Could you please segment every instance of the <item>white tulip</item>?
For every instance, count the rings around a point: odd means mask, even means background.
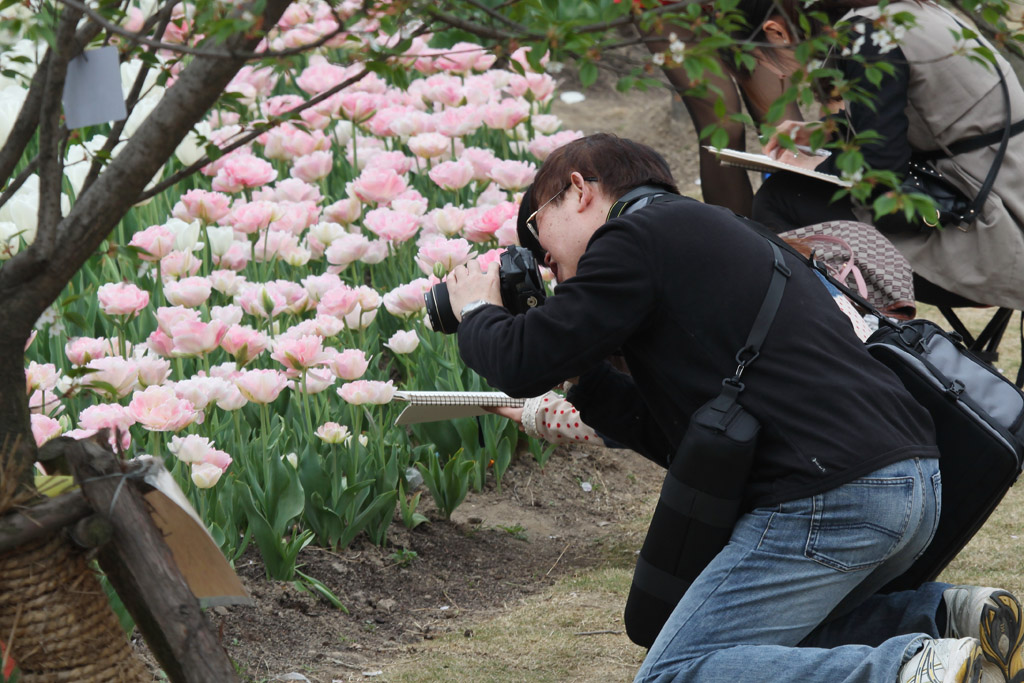
[[[0,261],[7,260],[17,254],[20,249],[21,238],[20,231],[15,223],[7,221],[0,221]]]
[[[189,132],[178,146],[174,153],[177,159],[185,166],[190,166],[205,155],[205,142],[200,141],[200,135],[208,141],[211,134],[211,127],[206,121],[197,123],[193,130]]]
[[[215,226],[211,225],[206,228],[212,254],[219,257],[224,255],[234,242],[234,229],[230,226]]]
[[[199,242],[201,224],[198,219],[188,223],[176,218],[171,218],[164,225],[175,234],[174,250],[190,252],[203,248],[203,244]]]
[[[0,91],[0,148],[5,144],[13,127],[15,121],[21,109],[28,91],[16,85],[11,85]]]

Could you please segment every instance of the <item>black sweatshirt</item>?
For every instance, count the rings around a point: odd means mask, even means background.
[[[561,283],[543,306],[515,316],[500,306],[487,306],[467,317],[458,330],[461,358],[493,386],[514,396],[536,396],[569,378],[580,376],[580,382],[569,397],[590,426],[665,466],[680,441],[693,411],[719,393],[723,378],[730,377],[765,294],[774,263],[769,243],[728,210],[684,198],[650,205],[634,213],[611,220],[596,231],[579,262],[576,276]],[[897,461],[914,457],[938,457],[931,418],[888,369],[872,358],[815,274],[794,256],[784,254],[793,273],[759,358],[745,371],[740,402],[763,426],[747,493],[748,507],[771,505],[823,492]],[[614,371],[604,360],[621,349],[632,376]]]

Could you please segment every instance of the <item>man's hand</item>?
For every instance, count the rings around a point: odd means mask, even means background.
[[[789,162],[783,158],[792,156],[791,152],[782,146],[779,140],[779,135],[786,135],[797,145],[809,145],[812,130],[808,122],[788,120],[778,124],[775,132],[763,147],[763,154],[771,158]]]
[[[446,280],[451,308],[457,320],[461,321],[461,310],[469,303],[479,300],[484,300],[497,305],[502,305],[499,283],[498,264],[486,271],[482,271],[477,260],[472,260],[466,264],[456,267],[448,276]]]

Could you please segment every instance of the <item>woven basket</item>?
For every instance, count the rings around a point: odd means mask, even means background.
[[[7,643],[11,655],[18,662],[24,683],[98,683],[151,681],[152,677],[134,654],[95,574],[89,567],[83,554],[74,550],[61,532],[48,538],[31,542],[0,556],[0,639]]]

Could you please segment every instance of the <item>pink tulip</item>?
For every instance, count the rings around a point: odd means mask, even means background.
[[[500,256],[506,250],[501,248],[488,250],[488,251],[477,257],[476,261],[477,261],[483,271],[487,272],[491,266],[500,263]]]
[[[530,112],[529,104],[521,100],[510,99],[508,98],[482,108],[483,119],[488,127],[498,130],[511,130],[528,116]]]
[[[55,365],[50,363],[42,364],[31,361],[25,371],[26,377],[27,394],[37,389],[46,390],[53,390],[57,385],[59,378],[59,374]]]
[[[474,166],[474,179],[483,182],[490,182],[490,170],[498,161],[498,159],[491,150],[472,147],[467,147],[460,156],[460,159],[468,161]]]
[[[301,282],[312,302],[319,302],[323,295],[329,291],[342,285],[342,281],[338,275],[330,273],[326,273],[321,275],[311,275],[303,278]]]
[[[272,181],[277,177],[277,173],[269,162],[251,155],[234,156],[227,160],[217,173],[212,182],[213,189],[218,192],[237,193],[244,189],[262,186]]]
[[[267,201],[254,201],[235,205],[226,220],[236,231],[247,234],[251,234],[267,228],[274,219],[280,215],[279,210],[275,203]]]
[[[244,242],[234,241],[225,253],[219,257],[214,257],[214,263],[224,268],[234,271],[240,271],[244,269],[252,257],[252,246],[250,242]]]
[[[199,270],[201,266],[201,261],[193,256],[192,252],[186,251],[172,251],[160,260],[163,278],[175,278],[195,275]]]
[[[532,126],[535,132],[545,135],[550,135],[556,132],[560,129],[562,122],[558,116],[550,114],[536,114],[530,118]]]
[[[323,347],[323,339],[313,334],[296,339],[282,339],[274,344],[274,351],[270,356],[290,370],[300,372],[324,363],[325,358]]]
[[[30,414],[32,432],[37,447],[41,447],[45,443],[51,439],[61,434],[62,428],[58,421],[45,415],[39,414]]]
[[[276,317],[287,309],[287,301],[275,288],[264,285],[247,284],[242,290],[236,301],[246,313],[263,318]]]
[[[467,239],[476,242],[489,241],[508,220],[515,220],[519,208],[514,202],[504,202],[486,210],[476,218],[473,222],[465,227],[464,232]]]
[[[190,434],[183,437],[173,436],[167,446],[168,450],[173,454],[181,461],[190,464],[201,463],[206,461],[206,456],[208,452],[214,449],[213,442],[208,438],[195,434]]]
[[[89,362],[85,367],[91,370],[84,378],[84,385],[99,393],[112,394],[112,398],[121,398],[134,390],[138,382],[138,368],[136,362],[116,356],[98,358]]]
[[[72,365],[81,366],[85,365],[94,358],[100,358],[110,354],[111,350],[110,345],[104,340],[87,337],[77,337],[68,341],[65,346],[65,353]]]
[[[171,368],[171,363],[165,358],[147,356],[135,360],[137,367],[139,384],[144,387],[163,384],[170,374]]]
[[[394,134],[402,138],[413,138],[417,136],[430,133],[436,135],[436,125],[432,116],[425,112],[412,109],[407,109],[403,114],[395,118],[391,123],[391,127]]]
[[[537,171],[536,167],[531,163],[512,160],[496,162],[490,172],[489,177],[503,189],[513,191],[521,190],[532,183]]]
[[[321,393],[332,386],[336,382],[336,377],[328,370],[320,368],[314,368],[307,371],[301,378],[297,377],[292,381],[290,385],[295,391],[309,395],[315,395]],[[288,374],[296,374],[292,370]]]
[[[453,73],[464,74],[474,69],[478,61],[487,54],[478,44],[464,42],[458,42],[440,54],[435,59],[435,67],[439,69]]]
[[[217,347],[226,332],[226,326],[221,322],[216,320],[209,323],[194,321],[184,321],[177,324],[171,329],[171,337],[174,343],[174,348],[172,353],[176,356],[192,356],[205,354]]]
[[[425,307],[424,294],[430,287],[430,282],[425,278],[420,278],[409,283],[401,285],[387,293],[382,298],[383,304],[390,313],[398,317],[409,317],[420,312]]]
[[[528,144],[528,151],[543,162],[556,149],[574,140],[581,138],[583,136],[582,131],[570,130],[568,131],[561,131],[548,136],[538,136]]]
[[[367,250],[359,260],[363,263],[370,265],[374,265],[383,261],[389,254],[389,243],[385,240],[374,240],[369,243]]]
[[[99,404],[85,408],[79,415],[79,428],[91,430],[110,429],[112,436],[116,434],[120,436],[119,446],[126,451],[131,445],[130,427],[137,422],[127,408],[118,404]]]
[[[457,190],[463,188],[473,180],[474,170],[473,165],[469,162],[464,160],[443,162],[430,169],[428,175],[437,185],[447,190]]]
[[[401,212],[410,214],[420,218],[425,215],[429,206],[430,202],[417,191],[414,189],[409,189],[391,201],[389,208]]]
[[[307,155],[297,158],[293,163],[290,173],[294,178],[309,182],[317,182],[328,176],[333,168],[333,155],[328,151],[314,151]]]
[[[295,203],[311,202],[317,205],[323,198],[322,194],[317,186],[299,178],[291,177],[277,182],[273,188],[266,187],[253,193],[254,199],[265,201]],[[317,150],[313,150],[308,154],[314,154]]]
[[[244,311],[240,306],[233,304],[222,306],[214,306],[210,308],[210,316],[211,320],[219,320],[229,327],[240,323],[244,315]]]
[[[438,132],[450,138],[461,138],[475,133],[482,124],[482,115],[478,107],[471,105],[461,107],[449,108],[440,113],[435,115],[435,124]]]
[[[156,315],[157,323],[160,330],[169,335],[172,328],[177,324],[184,321],[200,321],[200,316],[198,311],[182,306],[166,306],[157,308]]]
[[[276,370],[261,369],[247,371],[235,379],[235,384],[244,397],[253,403],[265,404],[273,402],[287,385],[288,379],[284,373]]]
[[[47,390],[36,390],[29,396],[28,405],[31,413],[53,416],[59,415],[64,412],[64,406],[60,401],[59,397],[51,391]]]
[[[392,381],[385,382],[366,380],[357,380],[346,384],[338,390],[338,394],[348,403],[353,405],[372,404],[385,404],[391,401],[395,392],[395,388]]]
[[[532,51],[532,47],[527,46],[519,48],[513,52],[511,59],[519,63],[526,72],[535,73],[533,66],[529,62],[526,54]],[[539,59],[539,64],[542,68],[546,66],[549,60],[549,54],[547,52]]]
[[[372,93],[358,92],[344,93],[340,99],[341,113],[348,119],[356,123],[359,123],[368,119],[376,110],[380,101],[380,97]]]
[[[446,112],[452,110],[465,101],[465,89],[461,79],[444,74],[439,74],[425,79],[422,86],[422,97],[433,102],[447,106]]]
[[[386,204],[399,195],[407,188],[406,181],[391,168],[378,169],[370,168],[363,171],[351,184],[351,191],[360,201],[378,204]]]
[[[191,478],[195,486],[200,489],[207,489],[211,488],[217,484],[223,473],[222,469],[214,464],[206,463],[198,463],[191,466]]]
[[[457,266],[464,264],[471,258],[472,254],[470,243],[464,238],[448,239],[439,236],[424,241],[419,250],[415,260],[420,269],[428,276],[432,274],[440,276],[434,269],[439,268],[444,275],[452,270]]]
[[[306,130],[290,123],[285,123],[268,132],[263,139],[264,147],[264,156],[269,159],[284,160],[290,161],[319,150],[325,150],[330,148],[330,141],[322,130]]]
[[[163,225],[154,225],[133,234],[129,245],[140,249],[140,258],[147,261],[158,261],[171,252],[174,242],[174,233]]]
[[[222,472],[226,470],[233,460],[230,455],[223,451],[212,447],[204,456],[204,463],[219,468]]]
[[[337,335],[344,327],[344,322],[336,317],[327,315],[318,315],[311,321],[313,324],[313,333],[325,338],[331,338]]]
[[[371,232],[386,240],[396,242],[405,242],[415,234],[419,227],[419,221],[416,216],[386,208],[382,208],[369,211],[364,218],[364,223]]]
[[[330,362],[330,367],[337,377],[344,380],[354,380],[358,379],[364,375],[369,366],[369,359],[363,351],[355,349],[346,349],[334,355]]]
[[[152,431],[166,431],[177,432],[192,423],[196,417],[196,412],[190,402],[177,397],[172,389],[165,387],[151,386],[140,392],[136,390],[128,407],[128,411],[133,418],[146,429]]]
[[[121,316],[136,317],[149,303],[149,294],[133,284],[121,282],[123,283],[108,283],[100,286],[97,291],[97,297],[99,301],[100,310],[108,316]]]
[[[265,283],[267,287],[275,289],[286,300],[286,312],[298,314],[312,308],[308,294],[303,286],[298,283],[287,280],[283,280],[279,279],[272,282]]]
[[[397,354],[409,354],[416,350],[419,344],[419,337],[415,331],[405,331],[399,330],[394,333],[384,345]]]
[[[277,258],[283,258],[288,254],[293,252],[299,248],[298,237],[290,232],[273,230],[262,233],[253,247],[253,257],[256,262],[269,262]]]
[[[226,380],[217,377],[195,376],[173,384],[173,389],[178,398],[188,400],[196,411],[204,411],[208,406],[227,394],[231,385]],[[204,415],[197,415],[197,423],[202,423]]]
[[[164,294],[168,302],[176,306],[194,307],[199,306],[206,302],[212,292],[212,286],[208,278],[198,277],[187,277],[177,281],[169,281],[163,284]]]
[[[342,318],[353,310],[359,302],[359,295],[357,291],[343,284],[324,293],[321,297],[317,307],[317,313],[321,315],[330,315],[335,317]]]
[[[268,228],[272,231],[282,231],[290,233],[297,237],[309,226],[316,223],[319,218],[319,210],[313,201],[291,202],[283,202],[279,203],[281,210],[280,216],[273,221]]]
[[[215,223],[229,214],[230,208],[230,198],[224,194],[197,189],[187,191],[179,200],[172,210],[172,215],[186,222],[190,222],[197,219],[207,224]]]
[[[538,102],[544,102],[550,99],[555,89],[555,81],[548,73],[528,73],[525,77],[527,81],[529,89],[529,93],[528,98]]]
[[[346,79],[346,68],[329,63],[329,62],[321,56],[315,56],[310,59],[310,63],[296,79],[296,84],[305,92],[310,95],[316,95],[329,89]]]
[[[323,210],[323,215],[328,220],[343,225],[348,225],[359,219],[361,215],[361,203],[356,199],[348,198],[339,200],[330,205]]]
[[[264,334],[246,326],[232,325],[227,330],[220,343],[222,348],[234,357],[239,367],[243,367],[260,354],[269,346],[269,340]]]
[[[340,424],[336,422],[327,422],[317,428],[316,435],[326,443],[335,444],[347,442],[351,437],[351,433],[348,426]]]
[[[418,157],[426,159],[430,159],[438,157],[450,151],[451,145],[450,139],[439,133],[432,133],[428,132],[415,135],[409,139],[408,144],[411,151]]]
[[[377,154],[367,161],[365,168],[366,170],[375,169],[389,169],[394,170],[399,176],[405,176],[411,169],[414,162],[414,159],[399,151],[384,152]]]
[[[173,356],[174,343],[170,336],[161,329],[158,329],[151,333],[147,339],[146,344],[147,348],[154,353],[165,358],[169,358]]]
[[[443,207],[432,210],[428,216],[428,225],[432,225],[437,231],[443,235],[450,236],[458,234],[464,226],[467,213],[465,209],[448,204]]]

